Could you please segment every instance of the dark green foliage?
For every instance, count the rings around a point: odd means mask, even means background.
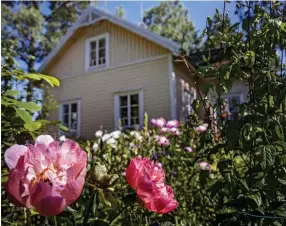
[[[184,8],[183,4],[179,1],[167,1],[165,2],[160,2],[160,5],[153,8],[145,12],[143,20],[146,25],[148,29],[163,36],[167,38],[175,41],[182,45],[182,47],[185,51],[189,52],[191,47],[192,49],[201,42],[197,37],[197,34],[194,27],[192,22],[188,20],[187,14],[188,10]]]

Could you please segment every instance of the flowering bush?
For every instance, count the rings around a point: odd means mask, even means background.
[[[86,153],[74,142],[70,140],[64,141],[61,146],[48,135],[42,135],[36,138],[35,145],[14,145],[4,153],[6,165],[10,168],[10,172],[6,187],[11,202],[17,206],[24,206],[28,208],[32,208],[44,216],[53,216],[60,213],[77,199],[81,193],[84,185],[86,172]]]

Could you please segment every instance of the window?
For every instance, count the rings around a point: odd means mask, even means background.
[[[194,100],[196,97],[195,98],[195,93],[193,93],[190,91],[186,89],[184,89],[183,94],[182,103],[183,101],[183,112],[184,120],[186,120],[188,116],[189,116],[192,111],[192,104]]]
[[[86,47],[85,52],[86,50],[86,69],[88,72],[88,70],[102,66],[108,66],[109,58],[108,54],[109,50],[109,37],[108,33],[103,35],[97,36],[86,40]]]
[[[60,107],[60,121],[62,121],[63,125],[69,128],[69,135],[74,136],[78,136],[79,134],[80,122],[79,124],[80,118],[79,114],[80,110],[80,101],[73,101],[69,102],[66,102],[61,104]]]
[[[239,116],[239,109],[237,105],[242,103],[242,94],[240,93],[229,93],[222,97],[225,99],[226,99],[227,109],[230,114],[228,115],[228,119],[233,120],[237,120]]]
[[[118,122],[120,120],[122,127],[131,127],[138,126],[142,125],[143,121],[143,92],[141,91],[139,92],[120,93],[114,96],[115,100],[115,121],[116,127]]]

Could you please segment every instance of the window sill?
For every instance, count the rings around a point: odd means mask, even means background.
[[[108,68],[108,67],[105,63],[104,65],[96,66],[88,68],[86,70],[87,73],[97,71],[101,71]]]

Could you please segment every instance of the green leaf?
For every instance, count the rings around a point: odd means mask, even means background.
[[[19,93],[19,91],[15,90],[7,90],[5,93],[6,96],[13,96],[13,97],[18,95]]]
[[[24,124],[24,126],[27,130],[32,131],[33,131],[37,130],[41,128],[42,124],[40,121],[34,121],[36,122],[27,123],[29,124]]]
[[[41,107],[35,103],[33,102],[19,102],[15,105],[19,108],[23,108],[27,110],[36,111],[42,110],[41,109]]]
[[[111,208],[116,209],[118,208],[118,200],[110,193],[112,192],[106,192],[105,195],[105,200],[107,201],[111,204]]]
[[[248,198],[254,201],[257,206],[257,207],[261,206],[262,202],[260,193],[255,193],[257,194],[252,194],[247,196]]]
[[[200,85],[200,89],[205,96],[207,95],[209,91],[212,86],[212,85],[205,83],[204,83]]]
[[[36,80],[40,80],[42,78],[40,74],[28,73],[28,74],[23,75],[25,76],[21,76],[24,78]]]
[[[208,63],[208,61],[207,57],[203,55],[202,58],[203,56],[203,61],[207,63]]]
[[[59,87],[60,85],[60,81],[56,78],[51,76],[43,75],[42,74],[42,78],[47,82],[53,87],[55,86]]]
[[[59,124],[59,129],[65,132],[69,132],[69,128],[61,124]]]
[[[284,22],[285,23],[281,23],[281,27],[282,31],[286,32],[286,23]]]
[[[16,111],[18,115],[22,120],[28,124],[32,122],[33,122],[31,115],[25,110],[17,108],[14,108]]]

